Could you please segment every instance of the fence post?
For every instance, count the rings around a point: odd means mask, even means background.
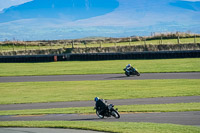
[[[117,45],[115,41],[114,45],[116,48]]]
[[[25,41],[25,56],[27,52],[27,47],[26,49],[27,45]]]
[[[161,42],[159,43],[163,44],[162,35],[161,36]]]
[[[1,48],[0,46],[1,50],[2,53],[3,49],[2,51],[2,45],[4,44],[0,44]]]
[[[100,49],[102,46],[102,41],[100,41]]]
[[[66,42],[64,42],[64,47],[63,48],[67,47],[66,46]]]
[[[72,42],[72,48],[74,48],[74,39]]]
[[[131,45],[131,42],[132,40],[130,36],[129,41],[129,45]]]
[[[13,43],[13,53],[14,51],[14,41]]]
[[[87,43],[86,42],[83,43],[86,49],[87,46]]]
[[[179,45],[180,43],[180,38],[178,34],[178,38],[177,41]]]
[[[194,42],[196,45],[196,34],[194,37]]]
[[[117,52],[117,46],[116,42],[114,42],[115,52]]]
[[[38,45],[40,51],[40,42]]]
[[[144,39],[144,45],[146,45],[146,39]]]
[[[52,46],[50,41],[50,49],[52,49]]]

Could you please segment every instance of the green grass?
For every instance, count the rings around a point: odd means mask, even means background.
[[[149,123],[139,122],[141,123],[129,122],[102,122],[100,121],[96,122],[76,121],[2,121],[4,122],[0,122],[0,126],[3,127],[42,127],[61,128],[80,129],[89,130],[100,131],[116,133],[196,133],[200,132],[200,127],[188,126],[179,125],[171,124],[165,124]]]
[[[125,112],[131,112],[135,113],[140,112],[174,112],[193,111],[200,111],[200,103],[177,103],[173,104],[153,104],[135,105],[125,105],[117,106],[116,104],[116,107],[120,113]],[[34,115],[53,114],[88,114],[95,113],[95,110],[92,109],[95,107],[70,107],[68,108],[60,108],[42,109],[35,109],[17,110],[6,110],[0,111],[0,115]]]
[[[165,72],[199,72],[200,70],[200,58],[187,58],[183,59],[169,59],[147,60],[119,60],[97,61],[71,61],[61,62],[39,63],[1,63],[0,66],[0,76],[17,76],[38,75],[54,75],[75,74],[102,74],[115,73],[119,73],[123,74],[124,73],[123,69],[127,64],[131,64],[135,67],[142,73],[149,73],[154,72],[152,73]]]
[[[129,105],[117,106],[120,112],[176,112],[193,111],[200,111],[200,103],[175,103],[171,104],[153,104],[137,105]]]
[[[200,84],[199,79],[177,79],[173,80],[170,79],[166,80],[112,80],[106,81],[108,80],[102,81],[66,81],[44,82],[22,82],[4,83],[0,83],[0,104],[28,103],[46,102],[69,101],[73,101],[92,100],[96,96],[106,99],[126,99],[139,98],[158,97],[181,96],[189,96],[200,95]]]

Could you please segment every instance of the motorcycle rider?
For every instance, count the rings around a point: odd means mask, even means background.
[[[128,64],[125,69],[127,69],[129,71],[133,71],[135,69],[130,65],[132,64]]]
[[[107,109],[108,111],[108,106],[107,102],[103,99],[99,99],[99,97],[95,97],[94,100],[96,102],[95,105],[95,109],[100,110],[100,113],[99,114],[103,115],[106,111]]]

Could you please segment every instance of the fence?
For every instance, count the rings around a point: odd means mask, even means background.
[[[33,55],[15,56],[0,56],[0,63],[7,63],[26,62],[44,62],[63,61],[81,61],[100,60],[113,60],[132,59],[159,59],[178,58],[199,58],[200,56],[200,50],[194,50],[190,51],[168,51],[150,52],[138,52],[120,53],[97,53],[79,54],[69,54],[51,55]]]
[[[170,35],[164,35],[149,37],[143,37],[115,38],[111,38],[100,40],[64,40],[40,41],[29,41],[10,41],[0,42],[0,55],[10,55],[8,54],[17,55],[32,55],[36,53],[41,54],[45,53],[46,54],[52,53],[54,51],[59,49],[76,48],[87,48],[100,47],[98,48],[107,47],[118,47],[125,46],[146,45],[159,45],[180,44],[198,44],[200,41],[200,35],[187,35],[185,34],[178,36],[178,34],[172,34]]]

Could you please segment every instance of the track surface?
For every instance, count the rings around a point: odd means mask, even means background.
[[[169,97],[151,98],[131,99],[112,100],[107,100],[109,104],[110,103],[111,103],[115,105],[125,105],[142,104],[160,104],[177,103],[187,103],[196,102],[200,102],[200,96],[186,96],[182,97]],[[75,107],[83,107],[94,106],[94,101],[90,100],[92,101],[86,101],[68,102],[64,102],[46,103],[41,103],[23,104],[16,104],[0,105],[0,110],[15,110],[32,109],[40,109],[57,108]]]
[[[61,114],[39,115],[32,115],[34,116],[28,115],[29,116],[23,115],[4,116],[0,116],[0,121],[29,121],[36,120],[43,121],[47,120],[48,121],[57,120],[78,121],[110,121],[131,122],[144,122],[165,123],[171,123],[176,124],[189,125],[200,126],[200,111],[191,111],[189,112],[177,112],[155,113],[133,113],[121,114],[121,118],[119,119],[110,118],[104,119],[98,119],[96,115],[94,114],[87,114],[83,115],[75,114]],[[196,102],[200,102],[200,96],[188,96],[184,97],[174,97],[154,98],[136,99],[114,100],[108,100],[109,103],[118,103],[115,105],[143,104],[153,104],[174,103],[185,103]],[[45,103],[25,104],[3,105],[0,106],[1,111],[2,110],[8,110],[27,109],[50,108],[54,108],[59,107],[59,108],[68,107],[74,107],[93,106],[95,102],[87,101],[81,101],[79,102],[72,102],[50,103]]]
[[[37,115],[29,116],[31,115],[25,116],[0,116],[0,121],[39,121],[53,121],[57,120],[62,121],[96,121],[115,122],[144,122],[163,123],[171,123],[176,124],[187,125],[200,126],[200,111],[192,111],[188,112],[172,112],[152,113],[141,113],[123,114],[119,114],[121,115],[120,119],[116,119],[112,117],[110,118],[100,119],[94,114],[87,115],[73,114],[57,114],[41,115]]]
[[[189,112],[174,112],[152,113],[133,113],[121,114],[121,119],[110,118],[102,119],[98,119],[96,115],[92,114],[88,115],[88,114],[83,115],[75,114],[52,114],[48,115],[28,116],[0,116],[0,121],[19,121],[23,120],[27,121],[34,120],[42,120],[40,121],[49,120],[56,120],[79,121],[110,121],[133,122],[144,122],[167,123],[200,126],[200,111],[191,111]],[[48,81],[70,81],[93,80],[132,80],[155,79],[200,79],[200,72],[195,73],[149,73],[143,74],[139,77],[135,76],[127,77],[125,75],[121,74],[84,75],[69,75],[47,76],[36,76],[14,77],[0,77],[0,82],[25,82]],[[113,103],[117,105],[145,104],[156,104],[177,103],[181,103],[200,102],[200,96],[187,96],[185,97],[173,97],[155,98],[135,99],[113,100],[108,100],[109,103]],[[94,101],[81,101],[79,102],[68,102],[46,103],[23,104],[5,105],[0,105],[0,110],[8,110],[29,109],[36,109],[53,108],[76,107],[94,106]]]
[[[145,73],[138,77],[139,76],[133,76],[127,77],[123,74],[105,74],[87,75],[63,75],[45,76],[25,76],[7,77],[0,77],[0,82],[28,82],[47,81],[74,81],[93,80],[136,80],[155,79],[200,79],[200,72],[191,72],[189,73]]]

